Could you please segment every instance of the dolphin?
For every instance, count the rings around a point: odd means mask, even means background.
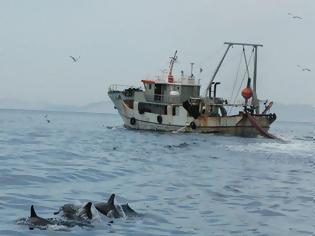
[[[38,227],[47,226],[51,224],[52,224],[49,220],[42,218],[38,216],[37,215],[34,209],[34,207],[35,206],[31,205],[29,221],[29,229],[34,229],[34,227]]]
[[[54,215],[56,215],[60,213],[61,212],[63,212],[63,216],[67,218],[72,218],[70,217],[74,215],[75,214],[76,214],[80,207],[76,205],[72,204],[66,204],[61,207],[60,207],[58,211],[54,212]]]
[[[97,210],[101,213],[107,216],[107,217],[114,218],[118,218],[122,216],[119,213],[119,212],[114,204],[115,194],[111,194],[111,195],[107,202],[104,203],[104,202],[95,203],[94,205]]]
[[[92,202],[88,202],[88,203],[84,205],[82,209],[78,214],[79,218],[86,219],[90,219],[88,220],[92,219],[93,215],[92,217],[91,205],[92,207]]]
[[[77,220],[83,220],[92,219],[92,212],[91,210],[92,202],[88,202],[81,208],[80,206],[72,204],[66,204],[61,207],[60,208],[58,211],[54,212],[54,215],[56,215],[62,212],[64,217],[68,219]]]
[[[126,204],[124,204],[120,205],[122,210],[124,213],[126,217],[135,217],[140,215],[130,207],[128,203]]]

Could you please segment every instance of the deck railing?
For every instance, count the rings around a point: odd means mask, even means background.
[[[129,88],[133,88],[133,86],[127,85],[116,84],[112,84],[108,87],[108,91],[122,91]]]
[[[108,91],[121,91],[121,92],[127,89],[138,89],[142,90],[144,89],[140,86],[125,85],[119,84],[112,84],[108,87]]]

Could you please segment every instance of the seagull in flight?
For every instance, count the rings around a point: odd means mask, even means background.
[[[292,13],[288,13],[288,15],[289,15],[294,19],[298,19],[302,20],[303,18],[299,16],[291,14]]]
[[[48,116],[46,113],[45,116],[44,116],[48,124],[49,122],[50,124],[50,119],[49,121]]]
[[[306,68],[303,68],[299,65],[296,66],[299,67],[302,71],[306,71],[311,72],[311,69],[304,67]]]
[[[72,62],[77,62],[80,58],[80,56],[76,58],[72,56],[68,56],[74,61]]]

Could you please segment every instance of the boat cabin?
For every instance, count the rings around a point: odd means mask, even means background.
[[[144,93],[145,99],[149,102],[159,103],[174,104],[181,104],[185,101],[192,97],[199,97],[200,93],[200,85],[196,85],[193,80],[189,83],[185,83],[181,82],[170,83],[162,81],[146,80],[142,80],[145,89]]]

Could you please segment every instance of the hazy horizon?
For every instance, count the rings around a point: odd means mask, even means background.
[[[37,111],[43,114],[47,114],[47,112],[77,112],[105,114],[115,114],[119,116],[118,112],[114,108],[113,102],[106,100],[108,101],[103,101],[81,105],[76,106],[74,105],[47,104],[10,104],[5,105],[0,103],[0,111],[13,110],[22,110]],[[271,109],[271,113],[276,113],[277,117],[277,121],[292,122],[309,122],[314,123],[315,111],[315,107],[310,105],[297,105],[283,104],[275,102]]]
[[[141,86],[140,80],[160,73],[161,70],[167,68],[169,57],[178,49],[179,61],[176,65],[176,72],[182,70],[189,71],[191,61],[196,63],[196,71],[201,67],[205,70],[201,75],[201,84],[205,86],[224,51],[223,41],[235,41],[261,43],[265,46],[259,49],[258,68],[258,96],[263,99],[267,98],[285,104],[304,104],[313,105],[315,98],[313,91],[315,86],[314,75],[315,67],[313,57],[315,50],[313,45],[315,34],[311,29],[315,22],[314,10],[315,2],[310,0],[241,0],[236,2],[229,0],[204,0],[196,1],[182,0],[150,2],[145,0],[125,1],[86,1],[80,0],[60,1],[42,1],[38,0],[22,1],[9,0],[0,2],[0,35],[2,44],[0,46],[0,101],[20,101],[26,103],[41,103],[79,106],[95,102],[109,100],[107,96],[107,87],[114,83]],[[228,81],[234,79],[236,69],[234,65],[239,59],[237,53],[228,60],[234,63],[231,69],[224,64],[218,80]],[[69,56],[81,57],[75,64]],[[297,65],[312,69],[304,72]],[[304,18],[295,20],[289,13]],[[226,95],[222,85],[222,95]]]

